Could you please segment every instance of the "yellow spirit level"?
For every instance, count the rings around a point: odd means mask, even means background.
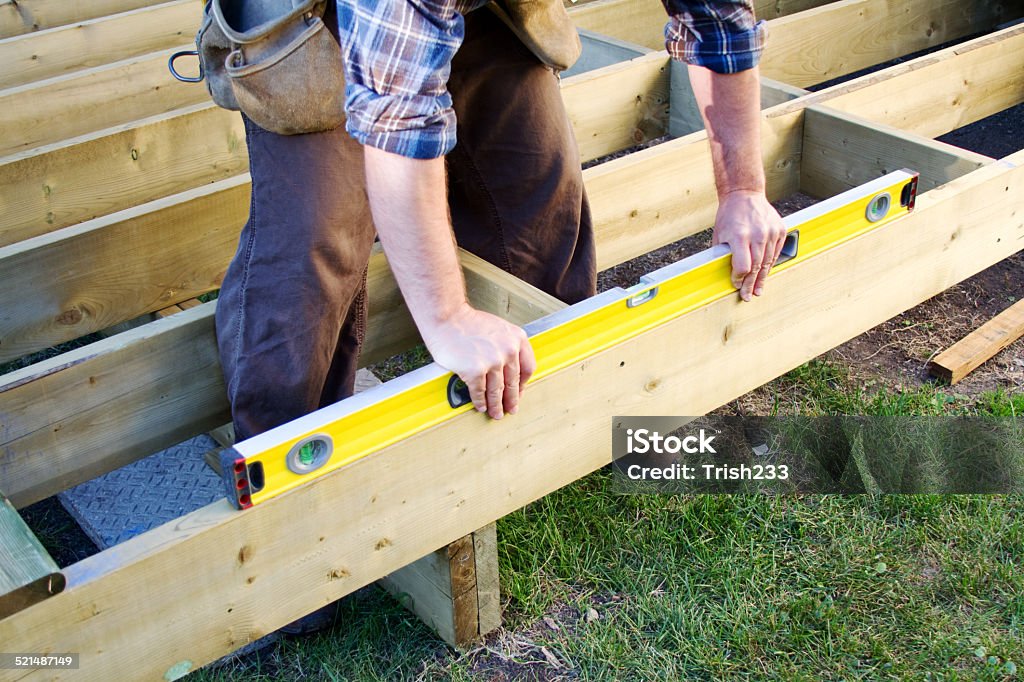
[[[408,437],[473,409],[459,379],[434,363],[374,388],[249,439],[221,452],[220,458],[229,499],[240,509],[248,508]],[[614,288],[525,326],[537,360],[535,381],[695,309],[734,293],[728,246],[718,245],[641,277],[640,283],[628,289]],[[784,253],[772,271],[782,270],[906,214],[914,208],[919,174],[909,171],[897,171],[784,218],[788,233]]]

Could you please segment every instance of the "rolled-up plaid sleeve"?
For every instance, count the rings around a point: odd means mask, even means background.
[[[443,156],[455,146],[456,119],[447,85],[451,62],[463,39],[465,26],[455,0],[390,0],[383,2],[372,0],[338,0],[339,33],[345,66],[347,130],[358,142],[407,157],[427,159]]]
[[[735,73],[753,68],[759,63],[766,39],[767,28],[765,21],[756,21],[752,1],[724,1],[720,2],[661,0],[670,17],[665,29],[666,48],[673,58],[694,65],[706,67],[718,73]]]

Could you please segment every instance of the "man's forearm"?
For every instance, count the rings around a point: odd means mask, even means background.
[[[496,316],[474,309],[467,303],[465,289],[448,212],[444,158],[417,160],[365,146],[367,190],[376,227],[393,272],[418,329],[436,362],[459,375],[466,383],[474,406],[496,418],[517,411],[520,393],[536,367],[532,351],[524,330]]]
[[[426,335],[466,304],[464,284],[448,214],[444,159],[418,160],[395,155],[370,147],[365,147],[367,189],[376,227],[391,266],[417,327]]]
[[[688,69],[692,87],[708,132],[717,189],[720,197],[735,191],[765,192],[765,180],[761,155],[760,120],[760,86],[757,68],[733,74],[719,74],[702,67],[690,65]]]
[[[763,170],[760,131],[760,85],[757,67],[731,74],[718,74],[705,68],[690,65],[689,72],[692,86],[707,129],[719,202],[713,237],[714,243],[728,243],[731,249],[733,282],[744,300],[761,295],[767,275],[781,252],[785,238],[785,227],[777,212],[767,201],[765,175]]]

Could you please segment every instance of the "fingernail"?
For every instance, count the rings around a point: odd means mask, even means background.
[[[478,407],[476,407],[476,410],[481,413],[486,412],[486,407],[482,406]]]
[[[503,418],[504,414],[503,413],[499,413],[495,415],[493,415],[493,419],[497,420],[501,420]]]
[[[512,407],[508,412],[508,414],[514,415],[518,413],[518,407]]]
[[[754,293],[755,296],[759,296],[761,295],[763,291],[763,287],[758,286],[760,287],[755,288]]]

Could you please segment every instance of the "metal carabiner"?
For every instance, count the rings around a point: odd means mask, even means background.
[[[180,51],[171,55],[168,61],[168,68],[174,78],[183,82],[194,83],[203,82],[205,75],[203,69],[202,60],[198,59],[199,53],[195,50]],[[175,68],[175,61],[180,58],[187,56],[195,56],[198,60],[199,64],[199,75],[195,77],[182,76]]]

